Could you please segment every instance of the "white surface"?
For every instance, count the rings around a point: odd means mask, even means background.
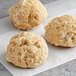
[[[45,4],[46,7],[48,11],[49,16],[52,17],[61,13],[74,9],[76,9],[76,0],[56,0],[56,1],[51,3]],[[47,1],[48,1],[49,0],[47,0]]]
[[[3,65],[15,76],[31,76],[41,72],[52,68],[59,65],[74,59],[76,58],[76,47],[72,48],[61,48],[53,46],[48,43],[47,42],[49,49],[49,56],[46,62],[37,68],[33,69],[23,69],[16,67],[11,64],[7,63],[9,62],[6,62],[5,58],[7,49],[7,46],[11,37],[17,33],[21,32],[23,32],[15,28],[14,27],[11,22],[10,18],[8,17],[6,18],[5,18],[1,20],[0,21],[0,60]],[[32,30],[30,31],[33,32],[34,32],[42,36],[43,37],[44,37],[45,29],[44,31],[44,26],[52,19],[54,18],[52,17],[53,18],[49,18],[45,21],[47,22],[45,22],[39,26]],[[67,12],[63,14],[68,14],[72,15],[76,17],[76,9],[74,10],[72,10],[68,12]],[[62,13],[61,15],[63,15]]]

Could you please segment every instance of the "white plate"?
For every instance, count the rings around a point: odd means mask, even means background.
[[[17,33],[22,32],[23,32],[23,31],[16,29],[13,25],[9,17],[5,18],[1,20],[0,21],[0,60],[3,65],[15,76],[31,76],[41,72],[52,68],[62,64],[71,60],[75,59],[76,57],[76,47],[72,48],[62,48],[56,47],[52,45],[51,45],[47,42],[49,50],[49,56],[46,62],[37,68],[33,69],[24,69],[18,68],[16,67],[11,64],[8,64],[10,63],[6,62],[5,56],[6,57],[7,46],[11,37]],[[43,38],[45,33],[44,27],[50,20],[54,18],[55,17],[49,18],[44,23],[30,31],[33,32],[42,36]],[[60,15],[57,16],[60,16],[66,14],[68,14],[76,17],[76,9],[75,9],[73,10],[72,10]]]

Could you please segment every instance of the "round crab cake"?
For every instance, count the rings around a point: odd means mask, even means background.
[[[65,15],[63,16],[54,18],[50,23],[49,22],[47,26],[45,26],[46,33],[45,31],[45,37],[47,41],[51,44],[55,45],[56,46],[70,47],[72,47],[76,46],[76,17],[74,17],[70,15]]]
[[[23,30],[30,30],[35,27],[39,25],[44,22],[48,15],[47,11],[43,4],[38,0],[21,0],[17,3],[19,4],[17,4],[11,8],[9,10],[9,14],[13,23],[14,24],[16,28]]]
[[[8,45],[7,50],[6,60],[11,63],[19,67],[24,68],[34,68],[38,66],[43,63],[44,63],[48,56],[48,48],[46,43],[44,39],[40,36],[34,33],[28,32],[23,32],[19,34],[17,34],[11,38],[11,39]]]

